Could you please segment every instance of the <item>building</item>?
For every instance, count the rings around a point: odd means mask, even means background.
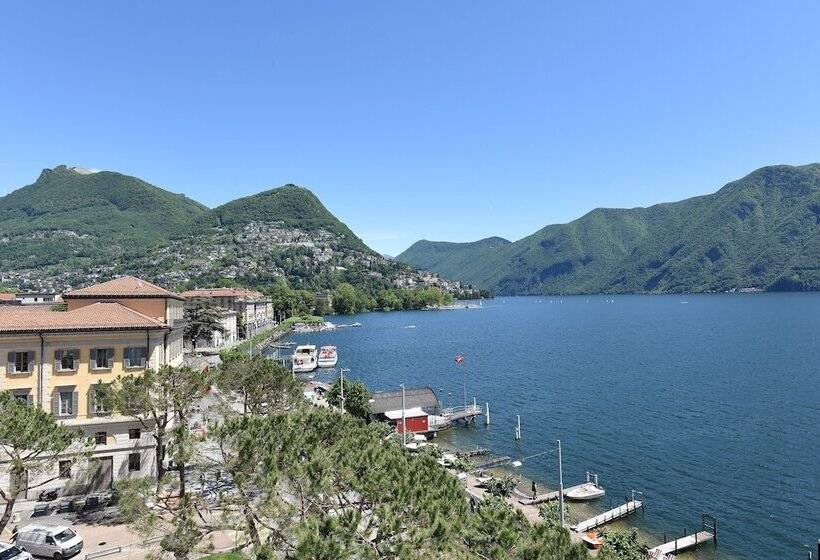
[[[218,308],[219,316],[219,322],[222,328],[222,332],[215,330],[211,333],[211,337],[207,340],[203,339],[197,340],[195,346],[198,348],[220,348],[235,343],[238,339],[237,311],[223,308]]]
[[[100,391],[122,374],[141,374],[145,369],[182,364],[182,337],[183,297],[136,278],[125,276],[111,281],[65,293],[68,311],[54,311],[46,306],[0,306],[0,352],[8,358],[0,364],[0,390],[6,390],[29,404],[52,412],[63,424],[81,427],[96,443],[90,463],[82,472],[73,472],[68,458],[60,463],[57,473],[39,473],[46,478],[59,477],[47,487],[56,487],[66,493],[79,493],[110,488],[115,479],[156,474],[153,437],[142,432],[140,423],[130,418],[114,415],[98,397]]]
[[[16,295],[12,293],[8,293],[0,292],[0,305],[19,305],[22,303],[18,300]]]
[[[274,324],[273,305],[272,300],[258,291],[241,288],[206,288],[186,291],[181,294],[188,302],[205,301],[211,302],[213,305],[237,312],[237,320],[244,329],[246,337],[259,330]]]
[[[427,433],[436,431],[450,424],[441,416],[442,412],[439,401],[433,389],[429,387],[413,388],[404,390],[404,411],[402,410],[403,402],[402,391],[376,392],[371,395],[370,404],[370,412],[372,420],[385,421],[394,426],[399,433],[404,431],[403,417],[406,421],[407,433]]]
[[[16,298],[19,303],[23,305],[53,305],[61,302],[60,295],[52,292],[27,292],[27,293],[16,294]]]

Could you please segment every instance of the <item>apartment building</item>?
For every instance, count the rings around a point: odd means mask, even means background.
[[[96,443],[92,459],[82,472],[73,472],[69,458],[59,464],[59,483],[51,484],[69,494],[109,488],[115,479],[155,474],[156,466],[152,436],[142,432],[139,421],[113,414],[98,397],[100,392],[120,375],[139,374],[149,368],[182,364],[183,297],[137,278],[128,276],[63,294],[68,311],[55,311],[43,306],[0,306],[0,354],[7,358],[0,366],[0,390],[6,390],[27,403],[51,412],[64,424],[81,427]]]
[[[186,291],[181,294],[188,302],[203,301],[209,301],[216,306],[238,312],[237,319],[245,327],[246,337],[249,332],[254,332],[273,323],[274,321],[272,300],[258,291],[241,288],[205,288]]]

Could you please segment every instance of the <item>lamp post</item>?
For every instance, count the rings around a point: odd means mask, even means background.
[[[562,465],[562,451],[560,438],[557,442],[558,457],[559,479],[559,498],[560,518],[560,522],[562,529],[565,523],[564,502],[563,472]]]
[[[407,439],[406,416],[405,391],[405,385],[401,383],[402,397],[402,427],[403,443],[403,447],[406,447],[407,443]]]
[[[345,407],[344,386],[344,373],[351,371],[347,368],[340,368],[340,394],[341,408],[341,412],[344,413],[346,409]]]

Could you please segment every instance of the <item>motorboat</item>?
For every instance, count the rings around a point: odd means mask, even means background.
[[[593,480],[590,480],[590,473],[587,471],[586,476],[587,482],[583,484],[567,489],[564,494],[567,499],[577,501],[589,501],[605,496],[605,490],[598,485],[598,474],[593,475]]]
[[[336,366],[338,359],[337,347],[333,346],[322,346],[319,351],[317,365],[321,368],[331,368]]]
[[[296,347],[292,359],[292,368],[294,373],[305,373],[313,371],[317,368],[317,351],[315,345],[301,345]]]

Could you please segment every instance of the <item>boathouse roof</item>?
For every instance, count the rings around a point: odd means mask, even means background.
[[[370,412],[375,415],[379,414],[383,414],[388,411],[398,410],[402,410],[402,390],[397,391],[381,392],[372,393],[370,401]],[[409,388],[405,390],[405,406],[408,410],[412,408],[434,408],[439,406],[439,401],[433,389],[429,387],[421,388]]]

